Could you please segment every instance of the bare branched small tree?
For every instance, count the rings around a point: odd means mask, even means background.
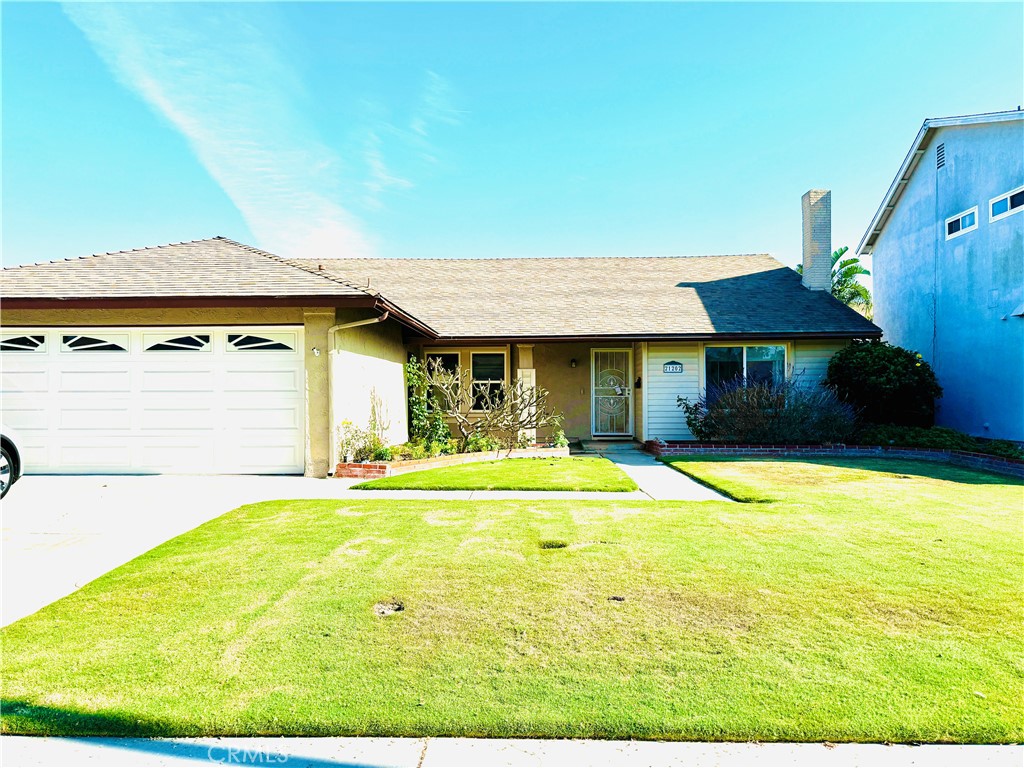
[[[544,428],[558,429],[562,421],[563,416],[546,402],[549,394],[546,389],[519,381],[511,383],[473,383],[470,370],[448,370],[441,365],[439,360],[432,360],[425,368],[425,379],[435,396],[435,401],[455,426],[463,447],[473,434],[487,435],[497,440],[508,449],[516,447],[527,433]]]

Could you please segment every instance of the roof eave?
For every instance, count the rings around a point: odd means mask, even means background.
[[[873,330],[866,329],[858,331],[790,331],[710,333],[653,333],[619,334],[503,335],[442,335],[420,340],[449,344],[460,342],[487,343],[577,342],[582,341],[605,342],[662,341],[711,341],[738,340],[841,339],[881,338],[882,330],[874,326]]]
[[[106,297],[2,297],[2,309],[126,309],[155,308],[189,308],[291,306],[374,307],[378,300],[373,296],[343,295],[269,295],[265,296],[166,296]]]
[[[944,127],[1001,122],[1024,119],[1024,113],[1019,110],[940,118],[931,118],[924,121],[909,151],[856,249],[856,255],[866,255],[871,254],[878,237],[884,229],[890,215],[898,203],[903,191],[923,155],[932,131]]]

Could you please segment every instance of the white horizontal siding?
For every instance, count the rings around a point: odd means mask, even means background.
[[[801,381],[809,386],[820,384],[826,376],[828,363],[832,356],[839,350],[846,346],[847,342],[839,340],[813,340],[809,341],[796,341],[793,345],[793,352],[792,375],[799,376]]]
[[[647,439],[680,440],[693,439],[686,426],[684,412],[677,405],[677,397],[681,396],[693,400],[699,396],[699,346],[695,343],[649,343],[647,369],[644,384],[647,389],[647,423],[645,433]],[[663,372],[663,365],[671,361],[683,363],[683,374],[667,374]]]

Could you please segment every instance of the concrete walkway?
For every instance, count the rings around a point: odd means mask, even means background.
[[[652,499],[662,501],[732,501],[732,500],[698,483],[691,478],[661,462],[642,450],[638,444],[631,442],[617,442],[601,443],[596,441],[585,443],[586,452],[603,456],[613,462],[635,481],[645,495]]]
[[[87,766],[124,767],[222,765],[281,765],[290,768],[373,768],[389,766],[408,768],[535,766],[605,766],[618,768],[648,766],[800,766],[829,768],[833,766],[933,766],[975,768],[1024,765],[1024,746],[1003,746],[810,744],[690,743],[563,740],[331,738],[285,738],[125,739],[10,737],[0,737],[0,764],[7,766],[49,766],[53,768]]]

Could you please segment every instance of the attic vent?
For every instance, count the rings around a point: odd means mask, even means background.
[[[939,169],[943,168],[945,164],[945,150],[944,143],[940,143],[936,149],[936,168]]]

